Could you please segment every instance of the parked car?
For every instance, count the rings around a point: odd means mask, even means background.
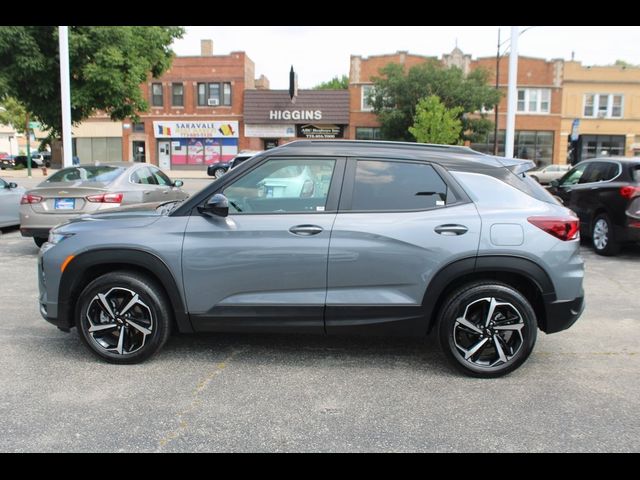
[[[567,207],[576,212],[580,219],[581,235],[592,240],[595,252],[602,255],[616,255],[622,244],[630,242],[640,242],[640,158],[605,157],[582,161],[557,181],[552,182],[549,191],[561,199]]]
[[[243,151],[234,157],[233,159],[228,162],[221,162],[215,163],[208,165],[207,170],[207,174],[216,178],[220,178],[229,170],[238,166],[245,161],[262,152],[252,151]]]
[[[6,227],[20,224],[19,211],[20,199],[25,190],[23,188],[12,182],[7,182],[0,178],[0,227]]]
[[[173,181],[158,168],[152,165],[129,162],[112,162],[93,165],[82,165],[61,169],[35,188],[28,191],[22,196],[20,210],[21,232],[23,236],[33,237],[36,244],[40,246],[45,242],[52,227],[80,214],[112,209],[124,205],[171,200],[183,200],[189,196],[180,188],[184,183],[180,180]]]
[[[183,203],[99,213],[75,218],[53,230],[39,254],[40,311],[44,318],[65,331],[77,326],[80,338],[95,355],[112,363],[136,363],[148,358],[162,347],[174,327],[183,332],[239,331],[394,334],[422,336],[436,331],[447,358],[461,371],[479,377],[501,376],[520,366],[532,352],[538,328],[549,334],[569,328],[583,312],[583,262],[580,256],[578,219],[524,172],[533,166],[533,162],[482,155],[464,147],[364,141],[295,141],[253,157],[251,168],[236,168]],[[326,190],[291,189],[278,196],[265,195],[264,185],[282,177],[283,170],[302,170],[329,183]]]
[[[15,156],[13,155],[8,155],[0,159],[0,170],[4,170],[8,168],[14,168],[15,164]]]
[[[552,181],[560,178],[564,175],[571,169],[571,165],[567,165],[551,164],[539,169],[534,170],[527,172],[529,176],[541,184],[548,184]]]
[[[31,154],[31,168],[37,168],[45,166],[50,168],[51,162],[51,157],[49,152],[39,152]],[[19,155],[14,158],[14,166],[18,166],[20,165],[26,168],[28,159],[27,155]]]

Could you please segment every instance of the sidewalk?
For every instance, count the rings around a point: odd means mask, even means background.
[[[174,180],[179,179],[183,180],[186,179],[209,179],[213,180],[213,177],[208,176],[206,172],[206,167],[201,170],[163,170],[167,175]],[[14,170],[8,168],[4,170],[0,170],[0,178],[6,179],[10,178],[19,179],[26,179],[28,171],[26,168],[21,170]],[[46,177],[43,173],[41,168],[31,168],[31,174],[32,178],[40,178],[45,179]],[[47,177],[59,171],[58,169],[47,168]]]

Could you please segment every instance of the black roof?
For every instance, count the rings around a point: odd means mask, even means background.
[[[374,158],[424,160],[438,163],[449,168],[460,168],[466,171],[470,166],[483,167],[501,167],[528,161],[486,155],[463,146],[440,145],[404,142],[357,140],[298,140],[280,146],[267,152],[272,155],[276,150],[287,155],[315,155],[356,156]]]

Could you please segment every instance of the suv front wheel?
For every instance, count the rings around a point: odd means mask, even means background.
[[[517,290],[505,284],[494,282],[475,282],[453,292],[444,303],[439,323],[439,340],[444,353],[454,366],[464,373],[472,376],[489,378],[502,376],[518,368],[529,356],[535,344],[537,331],[536,315],[528,300]]]
[[[124,364],[138,363],[148,358],[159,350],[169,338],[171,319],[171,310],[160,285],[149,277],[133,272],[119,271],[105,274],[92,281],[83,291],[79,298],[76,321],[80,337],[93,353],[111,363]]]

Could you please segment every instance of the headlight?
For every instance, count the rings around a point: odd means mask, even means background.
[[[59,233],[53,230],[51,230],[49,234],[48,241],[48,243],[54,245],[59,243],[65,239],[70,237],[74,235],[74,233]]]

